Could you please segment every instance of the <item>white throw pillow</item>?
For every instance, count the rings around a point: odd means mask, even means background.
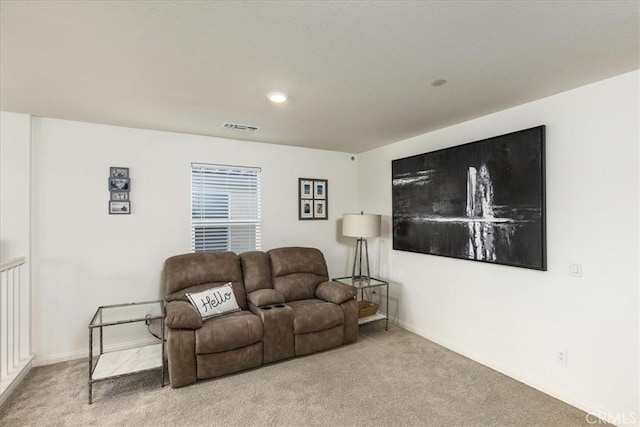
[[[200,314],[203,320],[212,317],[221,315],[227,313],[241,310],[237,303],[232,287],[231,281],[223,286],[209,289],[198,293],[186,293],[187,297]]]

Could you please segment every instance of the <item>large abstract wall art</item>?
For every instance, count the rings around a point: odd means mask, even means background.
[[[445,149],[392,161],[393,229],[393,249],[459,258],[546,271],[545,189],[545,126],[533,128]]]

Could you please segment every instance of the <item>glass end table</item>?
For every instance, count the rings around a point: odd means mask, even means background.
[[[148,371],[162,370],[162,387],[165,383],[165,372],[164,319],[165,315],[163,300],[154,301],[104,306],[99,307],[88,326],[89,330],[89,393],[88,402],[92,405],[92,387],[94,383]],[[143,322],[147,324],[153,320],[161,320],[161,343],[108,352],[104,351],[103,328],[112,326],[138,322]],[[97,328],[99,332],[99,353],[95,358],[93,352],[93,331]]]
[[[384,314],[379,311],[372,315],[363,317],[358,319],[358,324],[360,325],[380,320],[385,320],[385,330],[388,330],[388,325],[389,289],[388,291],[389,282],[377,278],[362,276],[350,276],[346,277],[332,278],[332,280],[352,286],[359,292],[360,297],[359,301],[363,301],[364,290],[374,288],[381,287],[385,289],[385,312]]]

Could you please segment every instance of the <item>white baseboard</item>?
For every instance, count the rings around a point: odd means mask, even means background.
[[[31,369],[33,365],[34,356],[32,355],[24,362],[24,366],[19,373],[11,380],[8,378],[2,381],[11,381],[6,390],[4,390],[0,396],[0,407],[5,403],[11,394],[16,388],[24,379]]]
[[[36,356],[33,362],[34,367],[47,365],[79,359],[88,359],[89,353],[89,348],[68,352],[45,356]],[[158,343],[158,340],[154,338],[146,338],[138,340],[129,341],[116,344],[106,345],[104,347],[104,352],[109,352],[144,346],[152,344]],[[98,347],[94,345],[94,353]]]
[[[422,329],[401,320],[394,318],[392,322],[407,330],[423,337],[433,342],[514,379],[588,413],[590,418],[586,421],[593,425],[601,424],[602,420],[615,425],[634,426],[638,426],[637,414],[632,414],[625,420],[617,419],[606,411],[601,409],[594,405],[577,398],[567,391],[559,389],[553,385],[543,382],[524,373],[515,371],[511,367],[506,367],[502,364],[485,355],[479,354],[475,351],[466,347],[434,335]]]

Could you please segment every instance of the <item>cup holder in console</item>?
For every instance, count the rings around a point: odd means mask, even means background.
[[[264,306],[266,307],[261,307],[262,310],[270,310],[273,308],[270,306]]]
[[[287,307],[283,304],[278,304],[273,307],[279,308],[282,308]]]

